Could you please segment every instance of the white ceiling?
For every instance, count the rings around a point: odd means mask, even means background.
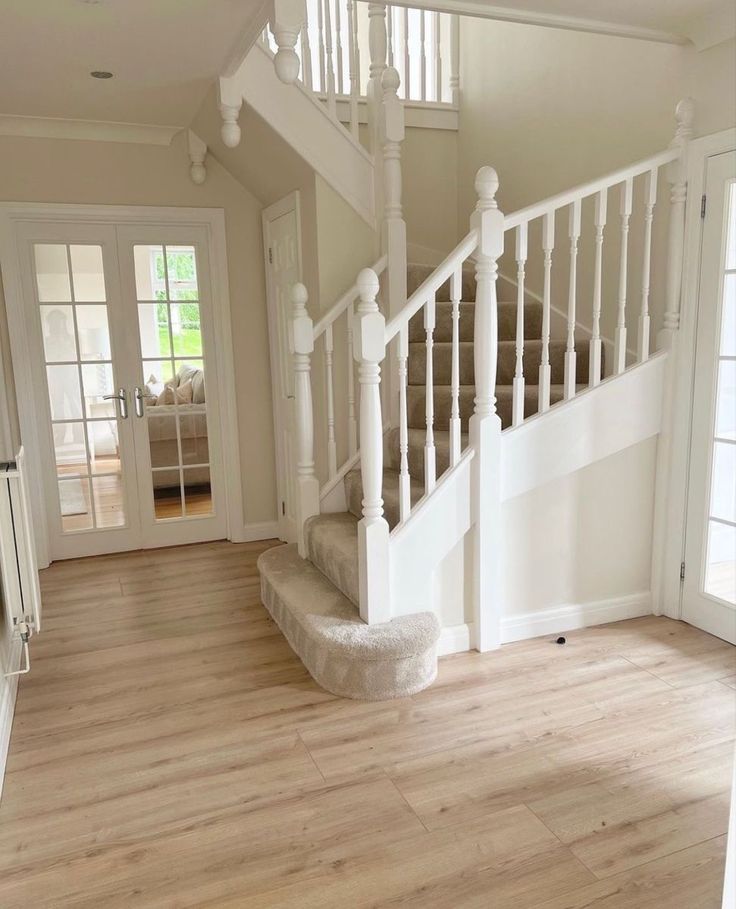
[[[262,6],[262,0],[84,0],[0,0],[0,114],[174,125],[189,125],[205,94]],[[90,78],[91,70],[113,71],[114,78],[106,81]]]

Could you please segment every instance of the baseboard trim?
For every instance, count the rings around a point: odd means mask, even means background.
[[[0,799],[2,794],[16,700],[19,677],[18,675],[2,680],[4,684],[0,701]],[[20,669],[22,648],[20,640],[14,640],[9,648],[9,665],[6,671],[14,672]]]
[[[502,643],[509,643],[547,635],[556,634],[644,616],[652,614],[651,592],[644,591],[628,595],[578,604],[567,604],[547,609],[504,618],[501,622]],[[443,627],[438,644],[438,655],[442,656],[470,650],[474,627],[473,622],[458,625]]]
[[[244,525],[242,532],[237,539],[233,538],[233,542],[252,542],[262,540],[275,539],[279,539],[279,525],[277,521],[264,522],[248,523]]]

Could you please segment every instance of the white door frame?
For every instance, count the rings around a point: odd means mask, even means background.
[[[294,190],[282,199],[264,209],[262,213],[264,264],[264,270],[266,277],[266,290],[271,372],[272,402],[276,457],[277,507],[279,534],[280,539],[286,539],[284,516],[284,507],[287,497],[287,491],[285,455],[280,441],[283,437],[283,419],[281,402],[279,398],[280,366],[283,357],[288,356],[288,352],[282,350],[278,330],[278,319],[276,295],[272,284],[269,251],[271,244],[271,223],[280,217],[294,211],[297,228],[297,250],[299,279],[303,281],[300,200],[299,190]]]
[[[20,221],[163,225],[206,227],[212,287],[212,307],[216,352],[213,363],[222,419],[221,431],[227,511],[227,538],[234,542],[244,541],[245,537],[235,385],[224,213],[222,209],[9,202],[0,204],[0,266],[3,280],[21,436],[29,458],[31,475],[38,478],[43,476],[42,458],[39,446],[38,428],[41,415],[37,413],[35,396],[18,393],[18,389],[33,387],[21,278],[20,251],[15,224]],[[50,565],[49,540],[44,501],[40,481],[31,487],[31,501],[39,569]]]
[[[693,140],[688,146],[687,176],[688,194],[687,198],[680,324],[671,354],[671,375],[674,383],[672,414],[669,438],[660,434],[658,444],[669,445],[671,459],[668,474],[662,485],[662,498],[654,503],[657,510],[655,525],[660,527],[661,537],[654,539],[653,580],[652,600],[654,612],[679,620],[682,616],[682,582],[680,577],[681,565],[684,560],[688,478],[690,469],[690,443],[693,409],[692,393],[694,379],[698,297],[700,281],[702,233],[701,200],[705,190],[707,158],[736,149],[736,127],[719,132]]]

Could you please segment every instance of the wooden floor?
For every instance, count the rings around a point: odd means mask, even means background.
[[[570,634],[564,647],[543,639],[508,646],[488,655],[464,654],[442,659],[437,684],[414,698],[367,704],[335,698],[312,682],[260,604],[255,558],[266,545],[219,543],[56,564],[43,573],[45,632],[32,643],[33,672],[21,682],[0,819],[0,907],[104,909],[215,907],[219,909],[355,909],[399,906],[496,909],[713,909],[720,906],[736,706],[734,648],[683,624],[651,617]]]

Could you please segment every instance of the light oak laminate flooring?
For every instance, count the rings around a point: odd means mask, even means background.
[[[45,630],[32,644],[33,673],[21,680],[0,815],[0,906],[4,909],[192,909],[259,909],[362,909],[399,906],[499,909],[716,909],[720,906],[736,716],[734,648],[682,623],[651,617],[570,633],[563,647],[546,638],[505,646],[499,652],[443,657],[436,685],[411,698],[373,704],[339,699],[314,684],[260,603],[256,558],[269,544],[215,543],[57,563],[42,573]]]

